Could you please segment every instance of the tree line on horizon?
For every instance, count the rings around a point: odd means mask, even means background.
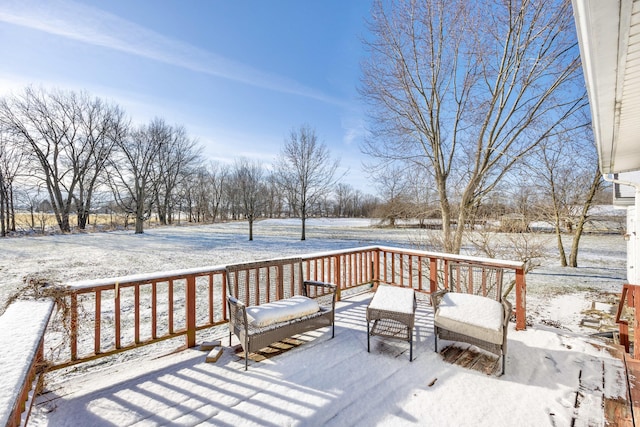
[[[164,119],[156,118],[145,124],[135,126],[120,107],[83,92],[27,88],[18,95],[7,96],[0,100],[0,236],[16,230],[16,211],[53,212],[60,232],[70,232],[72,228],[86,229],[91,214],[108,213],[123,216],[135,223],[135,233],[143,233],[145,222],[153,216],[162,225],[174,224],[176,220],[201,223],[242,219],[249,219],[251,239],[253,220],[261,218],[297,217],[304,219],[310,216],[364,217],[370,215],[377,202],[376,198],[337,181],[338,162],[333,160],[326,145],[319,141],[315,129],[307,125],[292,130],[272,165],[241,157],[227,163],[208,161],[202,154],[202,148],[182,125],[169,125]],[[33,214],[30,226],[36,228]],[[306,236],[303,223],[302,240]]]

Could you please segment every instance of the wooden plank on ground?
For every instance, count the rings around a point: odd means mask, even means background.
[[[223,351],[222,347],[218,346],[212,349],[208,354],[205,361],[208,363],[213,363],[217,361],[220,357],[221,356]]]
[[[216,347],[220,347],[221,345],[221,341],[219,340],[215,340],[217,341],[209,341],[201,343],[199,347],[199,350],[204,351],[210,351],[214,349]]]
[[[634,425],[630,402],[626,368],[624,360],[624,346],[616,345],[606,347],[616,359],[603,359],[603,366],[604,370],[603,375],[603,388],[605,392],[603,398],[605,425],[629,427]],[[625,392],[624,396],[619,396],[607,395],[608,391],[620,390],[622,388]]]
[[[634,419],[640,419],[640,361],[631,358],[629,354],[625,354],[625,363],[627,371],[629,386],[630,401]]]

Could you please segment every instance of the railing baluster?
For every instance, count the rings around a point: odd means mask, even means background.
[[[214,278],[213,274],[209,273],[208,276],[208,287],[209,309],[209,323],[212,324],[214,323]]]
[[[271,283],[271,269],[266,269],[266,283]],[[267,303],[271,301],[271,290],[267,289],[266,290],[266,301]]]
[[[121,321],[120,302],[121,304],[120,295],[120,288],[118,283],[116,283],[114,298],[115,331],[115,348],[120,350],[121,344]]]
[[[173,334],[174,330],[174,321],[173,323],[174,315],[174,282],[172,278],[168,282],[168,326],[169,334]]]
[[[153,280],[152,284],[151,295],[151,331],[152,339],[157,339],[157,282]]]
[[[139,345],[140,341],[140,284],[136,284],[134,287],[134,329],[134,342]]]
[[[101,295],[102,293],[100,289],[95,292],[95,303],[94,326],[94,354],[99,354],[101,347]]]
[[[78,334],[78,306],[77,293],[73,292],[70,297],[70,344],[71,360],[77,360],[78,356],[77,352]]]
[[[228,320],[227,309],[226,297],[227,293],[227,282],[226,273],[223,269],[222,276],[222,300],[224,301],[222,305],[223,313],[222,319],[224,320]]]
[[[520,268],[516,270],[516,330],[522,330],[526,329],[526,293],[525,274],[524,269]]]

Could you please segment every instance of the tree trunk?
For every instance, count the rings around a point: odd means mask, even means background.
[[[446,184],[443,177],[437,176],[436,179],[438,188],[438,192],[440,199],[440,203],[442,223],[443,251],[449,253],[455,253],[452,237],[451,222],[451,207],[446,192]]]
[[[588,211],[592,204],[594,198],[602,182],[602,177],[598,168],[596,169],[593,180],[592,180],[588,196],[582,208],[581,214],[574,234],[569,262],[569,266],[573,267],[577,267],[578,265],[577,261],[579,249],[579,242],[584,229],[584,226],[588,217]]]
[[[0,237],[5,237],[6,235],[4,208],[5,206],[5,192],[2,186],[2,182],[0,180]]]
[[[562,267],[567,267],[567,261],[562,240],[562,233],[560,229],[558,224],[557,223],[555,227],[556,231],[557,243],[559,255],[560,263]]]

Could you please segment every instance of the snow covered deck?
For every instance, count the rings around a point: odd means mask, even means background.
[[[413,363],[408,362],[409,343],[372,338],[372,353],[367,353],[365,310],[373,294],[367,293],[338,302],[336,316],[336,335],[333,340],[324,328],[299,337],[304,343],[279,355],[251,363],[250,371],[244,372],[244,362],[232,347],[225,347],[222,357],[215,363],[205,363],[206,352],[190,349],[152,359],[131,361],[101,369],[95,367],[86,375],[63,382],[48,384],[49,393],[40,396],[29,425],[75,426],[80,425],[252,425],[271,426],[294,425],[537,425],[604,425],[608,406],[626,403],[626,382],[623,362],[612,355],[602,342],[569,331],[535,325],[522,332],[510,325],[506,375],[499,377],[445,362],[442,356],[435,353],[431,307],[423,300],[417,309]],[[226,335],[222,342],[228,344]]]

